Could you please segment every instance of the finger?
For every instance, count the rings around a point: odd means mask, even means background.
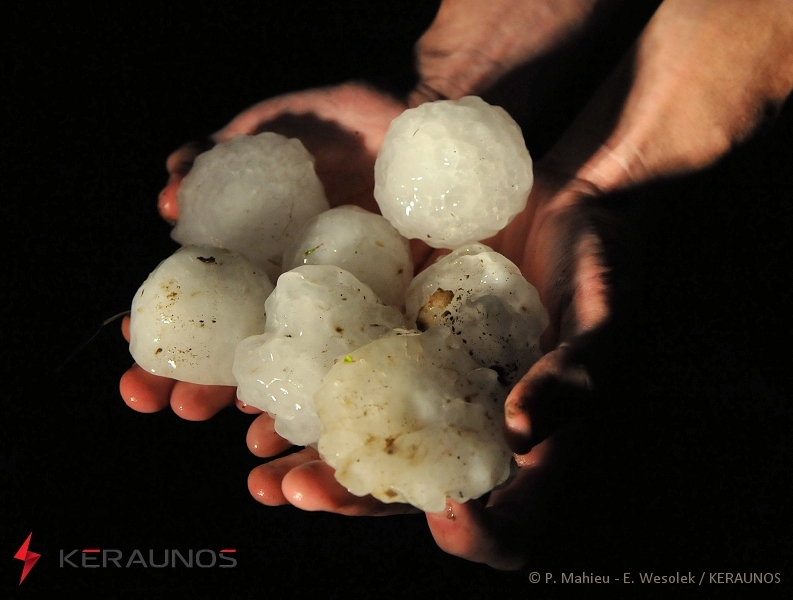
[[[167,407],[175,381],[171,379],[154,375],[144,370],[135,364],[122,375],[119,385],[121,395],[127,405],[138,412],[147,413],[157,412]]]
[[[232,404],[236,398],[236,388],[228,386],[208,386],[176,381],[172,379],[151,374],[135,364],[122,376],[119,386],[122,397],[128,406],[137,411],[146,413],[157,412],[165,408],[170,404],[175,413],[186,420],[197,421],[207,420],[224,408]],[[129,342],[129,317],[125,317],[122,322],[122,333]]]
[[[318,459],[305,462],[288,472],[284,477],[282,485],[284,495],[290,503],[303,510],[332,512],[349,516],[379,516],[419,512],[412,506],[400,503],[384,504],[370,496],[359,497],[352,494],[336,481],[333,468],[322,461]]]
[[[315,459],[316,453],[312,454],[308,448],[269,462],[253,469],[248,478],[248,488],[250,493],[258,502],[270,506],[278,506],[290,503],[282,490],[282,483],[286,474],[304,462]]]
[[[588,370],[579,360],[574,350],[568,345],[563,345],[542,357],[510,392],[505,403],[505,414],[506,436],[512,450],[519,454],[525,454],[534,446],[540,443],[555,431],[578,416],[587,405],[593,392],[593,384]]]
[[[525,564],[525,557],[520,553],[505,546],[496,532],[496,525],[494,519],[478,501],[472,500],[464,504],[460,504],[451,500],[447,500],[447,510],[442,513],[427,513],[426,517],[431,532],[438,546],[446,552],[472,562],[483,563],[502,570],[517,570]]]
[[[182,175],[173,174],[169,177],[168,181],[158,197],[158,210],[162,218],[168,222],[174,224],[178,218],[177,191],[183,179]]]
[[[275,421],[268,413],[262,413],[253,421],[248,430],[246,437],[246,441],[248,448],[255,456],[262,457],[269,457],[277,455],[291,447],[291,443],[277,434],[274,428]]]
[[[130,341],[130,318],[127,314],[127,316],[123,317],[121,324],[121,329],[122,335],[128,344]]]
[[[169,177],[167,184],[160,193],[158,199],[158,209],[162,217],[169,222],[175,222],[178,217],[177,192],[182,181],[192,167],[196,157],[212,147],[213,143],[209,140],[201,142],[189,142],[172,153],[166,160],[166,167]]]
[[[182,418],[191,421],[202,421],[210,418],[225,408],[232,405],[236,397],[236,388],[230,386],[202,385],[181,381],[177,381],[173,387],[170,397],[170,404],[173,411]]]
[[[548,477],[557,467],[557,448],[563,436],[557,435],[534,448],[530,453],[516,457],[520,469],[517,476],[506,487],[492,491],[487,508],[475,499],[463,504],[448,500],[446,510],[441,513],[428,513],[426,517],[431,532],[438,546],[446,552],[473,562],[483,563],[500,570],[513,570],[521,568],[526,562],[527,543],[543,526],[543,510],[538,506],[549,499]]]
[[[546,259],[540,283],[552,327],[542,335],[545,344],[554,339],[562,343],[538,361],[511,391],[505,403],[506,438],[514,452],[523,454],[546,438],[557,429],[591,408],[594,391],[593,369],[611,350],[606,341],[613,337],[614,307],[614,271],[609,267],[604,248],[604,232],[608,231],[608,238],[617,237],[618,225],[608,212],[579,202],[578,204],[562,205],[543,219],[545,227],[537,237],[544,241]]]

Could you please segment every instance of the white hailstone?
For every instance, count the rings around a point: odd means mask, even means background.
[[[391,329],[404,326],[404,318],[398,311],[379,300],[371,289],[345,270],[329,265],[306,265],[282,274],[266,304],[268,317],[264,334],[245,339],[237,348],[233,370],[238,386],[238,396],[243,402],[269,412],[275,419],[275,431],[295,445],[315,444],[319,437],[320,424],[314,408],[313,395],[337,358],[379,337]]]
[[[294,234],[308,219],[329,208],[323,187],[314,170],[314,160],[300,141],[269,132],[252,136],[240,135],[218,145],[197,157],[192,168],[181,184],[177,193],[179,218],[172,232],[173,239],[182,244],[212,245],[237,251],[265,268],[269,276],[274,280],[280,272],[280,262],[284,249],[293,239]]]
[[[509,385],[515,384],[540,357],[539,339],[549,322],[547,313],[540,301],[538,292],[522,275],[517,266],[502,255],[481,244],[472,244],[460,248],[440,259],[413,279],[407,293],[407,318],[423,330],[440,325],[448,327],[458,337],[476,362],[497,371],[502,381]]]
[[[130,352],[138,365],[153,374],[194,383],[210,385],[235,385],[232,369],[235,348],[240,341],[265,329],[265,300],[274,288],[266,274],[242,255],[223,249],[208,247],[184,246],[161,263],[149,276],[134,295],[130,316]]]
[[[306,264],[322,264],[338,266],[352,273],[357,279],[371,287],[378,297],[388,304],[400,309],[404,307],[406,290],[413,276],[413,268],[409,243],[385,218],[355,206],[340,206],[317,215],[307,223],[284,253],[282,264],[284,271]]]
[[[447,328],[435,328],[426,332],[395,331],[351,353],[333,366],[313,398],[323,426],[318,448],[323,459],[334,468],[336,479],[352,493],[361,496],[369,494],[384,502],[407,502],[426,512],[444,511],[447,497],[459,502],[480,496],[506,480],[510,473],[511,454],[503,435],[503,403],[508,390],[498,383],[496,372],[476,365],[457,338]]]
[[[375,164],[375,197],[383,215],[407,238],[418,238],[435,248],[453,248],[490,237],[502,229],[524,208],[533,182],[532,163],[518,125],[502,108],[489,105],[479,98],[470,96],[458,100],[427,103],[406,111],[391,122]]]

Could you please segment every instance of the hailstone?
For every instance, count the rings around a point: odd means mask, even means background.
[[[288,247],[284,253],[282,267],[286,271],[304,264],[326,264],[338,266],[352,273],[356,278],[370,286],[383,301],[400,309],[404,307],[406,289],[413,276],[413,267],[409,244],[389,222],[381,216],[350,205],[331,209],[316,216],[306,224],[293,244]]]
[[[285,247],[292,242],[296,231],[310,218],[329,208],[323,187],[314,170],[314,160],[299,140],[287,138],[276,133],[267,132],[256,135],[239,135],[198,156],[177,192],[179,218],[172,232],[173,239],[182,244],[200,244],[227,248],[239,252],[263,267],[274,281],[280,273],[280,262]]]
[[[414,278],[408,288],[406,317],[422,331],[435,326],[446,326],[458,337],[471,356],[478,364],[496,370],[507,385],[514,385],[540,357],[539,338],[549,323],[547,313],[540,301],[538,292],[523,276],[517,266],[502,255],[481,244],[473,244],[459,248],[438,260]]]
[[[404,327],[404,318],[400,312],[379,300],[372,290],[345,270],[329,265],[305,265],[284,273],[278,280],[275,290],[267,300],[266,307],[268,317],[264,333],[244,340],[237,348],[233,369],[238,386],[238,398],[248,404],[266,411],[275,417],[275,431],[295,445],[315,444],[319,437],[320,424],[314,408],[313,394],[336,359],[373,340],[395,327]]]
[[[154,374],[188,382],[210,385],[236,385],[232,370],[235,347],[245,338],[263,332],[265,327],[265,302],[273,287],[266,274],[243,256],[225,249],[206,247],[184,246],[161,263],[142,284],[133,298],[130,316],[130,351],[138,366]]]
[[[508,390],[499,383],[495,371],[479,367],[469,356],[463,344],[447,328],[435,328],[424,332],[395,331],[351,353],[332,367],[313,398],[323,428],[317,447],[323,459],[334,468],[336,479],[352,493],[361,496],[369,494],[384,502],[407,502],[425,511],[438,512],[444,510],[447,497],[462,502],[482,495],[507,479],[510,473],[511,454],[503,435],[503,403]]]
[[[533,183],[532,162],[518,125],[502,108],[488,104],[478,97],[468,96],[455,101],[449,100],[426,103],[404,112],[392,121],[376,160],[374,194],[383,215],[407,238],[418,238],[436,248],[453,248],[490,237],[502,229],[524,208]]]

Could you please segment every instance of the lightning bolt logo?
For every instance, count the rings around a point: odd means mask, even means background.
[[[23,568],[21,575],[19,585],[23,582],[26,577],[40,557],[42,555],[28,550],[32,535],[32,531],[14,556],[14,558],[25,562]]]

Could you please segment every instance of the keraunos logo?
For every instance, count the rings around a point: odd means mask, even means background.
[[[236,567],[238,563],[235,557],[237,551],[234,547],[217,550],[206,548],[195,549],[191,548],[139,549],[125,550],[93,547],[84,549],[59,549],[58,554],[58,566],[62,569],[73,570],[112,569],[206,569],[217,568],[224,569]],[[16,552],[14,558],[23,562],[19,585],[24,581],[42,554],[29,550],[32,537],[32,531]]]
[[[21,584],[27,576],[41,555],[37,553],[28,550],[32,536],[32,531],[13,557],[24,562],[20,579],[19,584]]]
[[[232,555],[236,553],[236,549],[225,549],[218,551],[206,548],[197,550],[192,549],[182,550],[177,549],[149,550],[134,549],[126,552],[119,549],[102,548],[59,550],[59,568],[87,569],[102,568],[152,568],[156,569],[165,568],[232,568],[237,566],[237,560]]]

